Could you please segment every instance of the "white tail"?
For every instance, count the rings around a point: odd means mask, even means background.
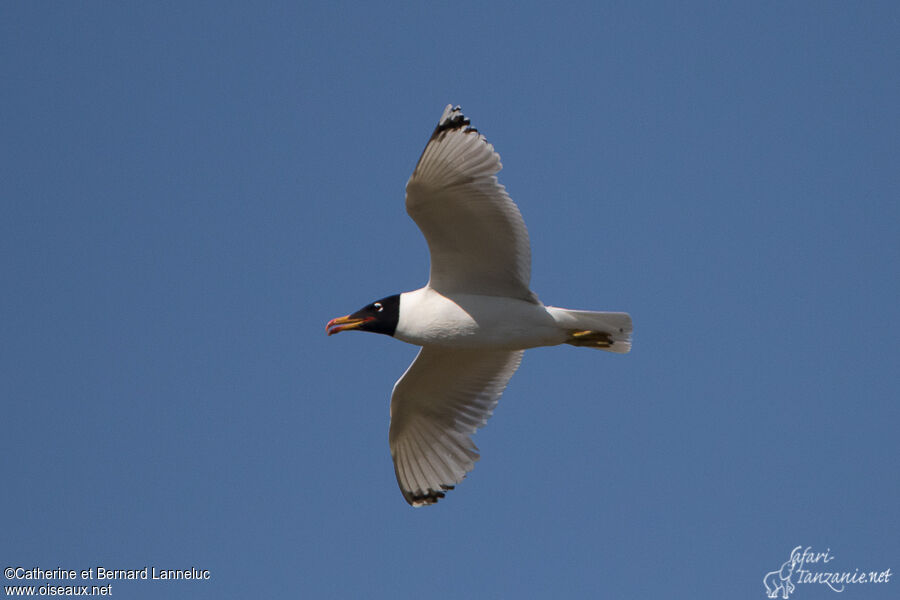
[[[618,353],[628,353],[631,348],[632,322],[629,313],[574,310],[552,307],[546,307],[548,311],[554,318],[560,326],[569,331],[569,338],[565,343],[577,346],[591,347]]]

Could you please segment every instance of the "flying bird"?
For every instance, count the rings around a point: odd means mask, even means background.
[[[406,186],[406,210],[425,236],[431,256],[430,281],[420,289],[382,298],[349,315],[330,320],[325,328],[329,336],[349,329],[384,334],[421,347],[417,357],[394,386],[391,398],[389,443],[397,480],[405,500],[414,507],[435,503],[464,478],[480,455],[470,436],[488,420],[527,348],[565,344],[627,354],[631,346],[632,322],[628,313],[572,310],[543,305],[530,287],[531,256],[529,236],[520,212],[495,175],[502,169],[499,155],[456,106],[447,105]]]

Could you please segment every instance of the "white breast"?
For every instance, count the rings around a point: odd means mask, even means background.
[[[567,336],[543,305],[507,297],[456,294],[445,297],[427,286],[418,290],[401,294],[398,325],[394,337],[409,343],[422,346],[433,345],[462,348],[485,348],[514,350],[540,346],[561,344]]]

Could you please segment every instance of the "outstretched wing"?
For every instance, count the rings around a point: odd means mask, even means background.
[[[398,483],[407,502],[414,506],[433,504],[463,479],[480,456],[470,436],[487,422],[509,380],[519,366],[524,351],[463,350],[425,345],[405,373],[394,386],[391,403],[390,447]]]
[[[494,149],[462,113],[459,107],[448,105],[428,143],[406,187],[406,209],[425,236],[431,255],[430,287],[443,294],[463,293],[511,297],[536,302],[537,298],[530,290],[531,253],[528,233],[519,210],[495,176],[502,167],[499,156]]]

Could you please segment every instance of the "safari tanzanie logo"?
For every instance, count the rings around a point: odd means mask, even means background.
[[[828,547],[824,552],[817,552],[811,547],[797,546],[792,550],[788,559],[777,569],[766,574],[763,579],[767,597],[788,600],[796,591],[801,598],[804,591],[802,586],[824,586],[835,592],[843,592],[848,585],[867,584],[888,584],[893,574],[890,568],[882,570],[868,570],[860,568],[846,569],[831,564],[836,558]]]

